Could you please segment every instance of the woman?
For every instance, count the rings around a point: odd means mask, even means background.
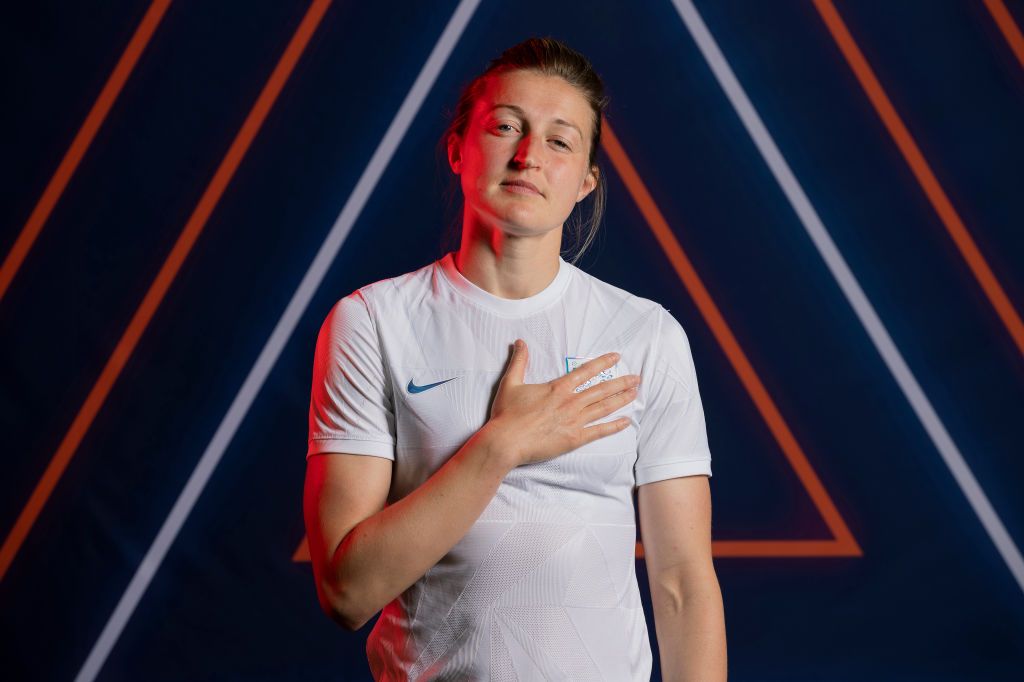
[[[604,187],[596,160],[605,98],[600,80],[584,57],[554,39],[531,39],[506,51],[464,90],[444,142],[465,199],[460,248],[424,268],[364,286],[336,303],[321,328],[315,356],[304,512],[318,596],[326,613],[352,631],[382,611],[365,647],[375,680],[492,679],[649,680],[653,662],[634,568],[636,533],[632,491],[639,485],[638,503],[664,679],[725,680],[726,660],[722,599],[711,559],[709,478],[711,471],[702,405],[686,334],[664,307],[589,276],[560,256],[563,225],[577,203],[598,190],[588,244],[599,221]]]

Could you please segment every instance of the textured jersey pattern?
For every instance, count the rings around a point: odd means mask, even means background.
[[[712,474],[703,410],[688,340],[679,322],[662,306],[597,279],[560,258],[558,274],[542,292],[524,299],[501,299],[475,286],[458,271],[452,253],[416,271],[369,284],[336,302],[320,329],[315,355],[307,456],[329,452],[376,456],[394,460],[389,505],[422,484],[487,421],[493,396],[517,336],[529,344],[528,383],[546,382],[564,374],[566,356],[596,357],[614,350],[621,354],[613,375],[642,374],[638,398],[599,421],[630,417],[629,427],[544,462],[512,469],[472,529],[424,576],[384,608],[367,641],[367,655],[375,680],[649,680],[652,658],[634,567],[636,532],[632,493],[636,486],[668,478]],[[440,382],[427,390],[409,390]]]

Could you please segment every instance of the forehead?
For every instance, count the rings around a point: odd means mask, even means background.
[[[586,133],[589,129],[590,107],[583,95],[574,87],[560,77],[543,75],[526,71],[514,71],[487,78],[486,86],[475,104],[476,114],[487,114],[496,104],[511,104],[522,108],[528,116],[540,123],[559,118],[575,124]],[[506,108],[497,111],[508,113]]]

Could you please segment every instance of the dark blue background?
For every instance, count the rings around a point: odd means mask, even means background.
[[[479,7],[281,357],[100,674],[100,679],[370,679],[363,647],[368,630],[347,634],[318,610],[309,564],[291,560],[304,535],[301,505],[313,347],[319,326],[333,302],[364,284],[420,267],[443,254],[448,169],[434,151],[460,87],[504,48],[533,35],[555,35],[591,58],[612,95],[607,119],[864,553],[856,558],[716,558],[727,622],[730,680],[1017,680],[1024,661],[1024,595],[814,247],[670,2],[485,2]],[[1,675],[8,679],[71,679],[77,673],[457,5],[453,2],[336,2],[327,12],[177,278],[0,585]],[[0,517],[7,536],[307,9],[305,2],[173,3],[0,304],[0,360],[4,467]],[[700,1],[697,7],[793,172],[1016,544],[1023,544],[1024,361],[810,2]],[[1018,313],[1024,310],[1024,72],[981,1],[837,2],[842,17]],[[697,367],[713,453],[714,540],[831,539],[826,526],[606,156],[600,158],[609,181],[609,206],[600,238],[578,265],[599,278],[666,305],[686,328]],[[148,7],[147,2],[34,3],[7,7],[2,27],[8,100],[3,150],[0,248],[7,254]],[[1019,27],[1024,24],[1024,2],[1007,2]],[[649,608],[643,560],[636,569]]]

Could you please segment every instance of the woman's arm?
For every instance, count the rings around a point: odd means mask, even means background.
[[[638,501],[642,540],[653,606],[663,680],[668,681],[723,681],[727,679],[726,637],[722,597],[712,561],[710,489],[707,476],[695,475],[663,480],[639,486]]]
[[[382,457],[326,453],[308,457],[304,500],[304,513],[318,596],[323,609],[346,628],[357,630],[384,606],[426,573],[466,534],[495,495],[504,477],[517,465],[546,460],[627,427],[627,416],[587,426],[636,398],[637,374],[597,383],[578,393],[574,389],[619,359],[612,352],[582,364],[569,373],[542,384],[523,383],[528,357],[526,343],[518,343],[492,402],[490,419],[443,465],[422,484],[394,504],[384,507],[391,480],[391,460]]]
[[[464,446],[419,487],[390,506],[384,507],[391,480],[392,460],[373,456],[326,453],[308,458],[304,497],[304,511],[318,597],[325,612],[347,629],[358,630],[395,597],[427,572],[466,534],[496,493],[503,478],[515,465],[515,456],[499,444],[488,421]]]

